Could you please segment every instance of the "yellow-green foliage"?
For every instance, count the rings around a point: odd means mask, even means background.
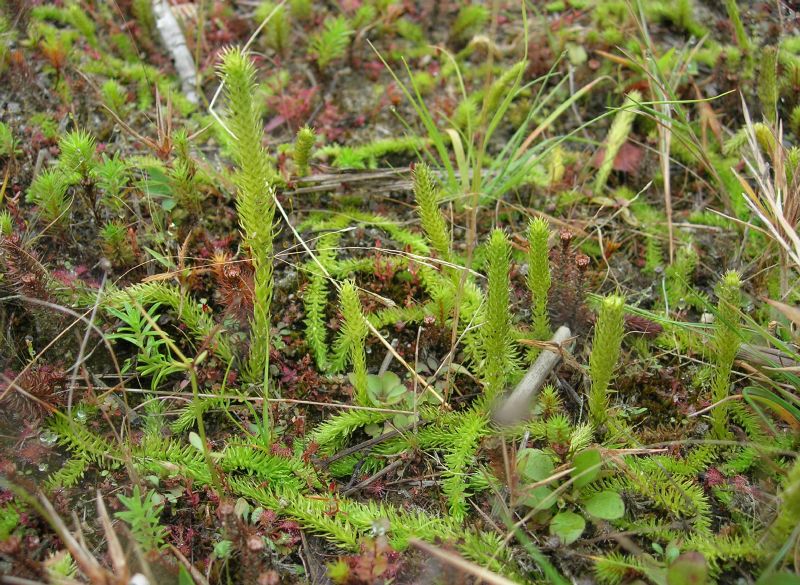
[[[791,130],[792,130],[797,138],[800,139],[800,105],[795,106],[790,115],[790,119],[789,121]]]
[[[777,67],[777,58],[778,52],[776,47],[769,46],[762,49],[761,56],[760,72],[757,90],[763,113],[767,120],[772,123],[776,122],[778,94]]]
[[[487,23],[490,17],[490,12],[489,8],[481,4],[469,4],[462,7],[451,27],[450,34],[451,38],[457,41],[463,41]]]
[[[311,151],[314,145],[315,139],[315,133],[313,129],[307,126],[305,126],[298,131],[296,139],[293,153],[296,170],[298,176],[305,176],[309,174],[309,163]]]
[[[355,389],[354,399],[357,404],[364,405],[370,405],[367,389],[367,373],[365,351],[364,345],[368,331],[367,323],[362,311],[361,303],[358,297],[358,292],[354,283],[348,281],[343,284],[340,291],[340,306],[344,319],[341,336],[348,343],[350,359],[353,369],[352,382]]]
[[[548,243],[550,231],[548,222],[541,218],[535,218],[530,223],[528,235],[529,246],[527,283],[532,296],[532,316],[533,334],[537,340],[548,340],[551,333],[548,311],[548,298],[551,281],[549,261],[549,247]]]
[[[483,326],[483,348],[485,359],[484,369],[485,397],[489,401],[503,392],[509,365],[509,351],[511,327],[509,304],[510,279],[509,275],[511,246],[504,230],[496,229],[491,234],[486,250],[488,287],[486,302],[485,322]]]
[[[73,175],[80,179],[88,179],[96,165],[95,157],[96,145],[95,139],[88,132],[81,130],[75,130],[65,135],[59,142],[60,155],[58,163],[61,170],[72,179]]]
[[[324,70],[331,62],[344,56],[349,45],[350,37],[353,33],[349,23],[345,17],[341,16],[334,18],[328,18],[324,21],[323,30],[313,36],[309,44],[309,52],[315,57],[317,64],[321,70]]]
[[[107,258],[116,266],[123,266],[132,262],[134,258],[134,253],[130,242],[127,236],[127,229],[124,223],[119,220],[113,220],[105,225],[101,230],[100,234],[102,242],[103,251]]]
[[[288,46],[289,35],[291,31],[291,25],[288,12],[284,6],[278,6],[277,3],[267,1],[261,3],[255,11],[255,17],[259,24],[271,15],[270,19],[267,23],[264,30],[264,38],[268,46],[277,52],[283,54]]]
[[[725,5],[730,19],[733,24],[736,37],[739,48],[745,51],[749,50],[750,43],[742,22],[737,2],[737,0],[725,0]]]
[[[432,246],[444,261],[451,260],[451,251],[450,247],[451,237],[446,221],[439,208],[440,193],[430,168],[426,163],[420,163],[415,166],[414,173],[414,192],[417,204],[417,210],[425,233]]]
[[[718,285],[716,291],[719,299],[717,311],[714,341],[714,353],[716,360],[715,366],[716,370],[713,385],[713,401],[717,402],[727,398],[729,393],[730,377],[734,360],[740,344],[740,336],[739,329],[740,319],[739,315],[741,278],[736,271],[728,271]],[[720,439],[728,438],[730,434],[728,428],[728,403],[723,403],[715,406],[711,413],[714,435]]]
[[[518,62],[514,65],[506,70],[500,77],[493,82],[485,98],[484,109],[490,117],[494,114],[502,100],[506,98],[518,84],[519,80],[527,65],[527,61],[523,61]]]
[[[26,201],[38,206],[41,219],[47,223],[61,223],[68,218],[71,200],[67,195],[69,185],[63,172],[57,168],[42,171],[31,184],[26,195]]]
[[[127,101],[127,93],[123,87],[114,79],[106,80],[101,87],[101,94],[104,105],[116,114],[121,115],[124,107]]]
[[[236,175],[237,194],[236,203],[245,246],[249,251],[254,270],[254,313],[251,325],[251,340],[246,373],[247,380],[253,383],[260,382],[267,383],[270,339],[270,307],[273,289],[273,277],[274,189],[272,183],[273,171],[266,152],[262,145],[263,125],[255,99],[257,88],[255,77],[255,69],[248,55],[240,49],[231,49],[224,53],[220,69],[224,82],[228,109],[227,124],[234,137],[232,148],[238,168]]]
[[[608,416],[607,410],[609,405],[608,390],[619,355],[624,331],[624,298],[616,295],[606,297],[602,302],[595,327],[589,369],[591,384],[588,403],[591,420],[597,426],[605,422]]]
[[[641,92],[633,91],[627,95],[623,104],[615,116],[608,134],[605,146],[605,154],[594,185],[594,192],[597,194],[601,193],[612,170],[614,161],[619,150],[627,139],[630,133],[636,113],[634,109],[642,99]]]
[[[3,209],[0,213],[0,237],[10,236],[13,230],[13,219],[10,213]]]
[[[783,483],[780,498],[780,506],[777,516],[768,533],[768,538],[775,550],[784,545],[800,523],[800,458],[798,458],[791,467]]]
[[[473,462],[480,438],[487,433],[487,422],[485,416],[477,411],[469,411],[461,416],[454,430],[450,444],[444,458],[446,466],[442,488],[448,498],[451,515],[459,523],[466,519],[467,507],[465,498],[470,495],[468,491],[466,473],[468,468]]]

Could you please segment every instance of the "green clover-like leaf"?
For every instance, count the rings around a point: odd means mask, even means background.
[[[552,458],[543,451],[539,449],[533,449],[527,448],[519,451],[518,456],[518,469],[523,478],[530,481],[540,481],[549,477],[553,474],[554,466]]]
[[[555,515],[550,522],[550,533],[558,537],[564,545],[568,545],[576,541],[582,534],[585,528],[586,523],[583,517],[571,511],[563,511]]]
[[[625,510],[624,502],[619,494],[613,491],[603,491],[592,496],[584,502],[585,509],[592,517],[608,520],[614,520],[622,517]]]

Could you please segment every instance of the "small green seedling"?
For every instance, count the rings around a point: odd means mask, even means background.
[[[572,460],[571,483],[555,484],[551,482],[542,484],[555,474],[554,460],[551,455],[541,449],[523,449],[518,455],[518,471],[523,481],[529,482],[536,487],[524,490],[520,502],[524,506],[537,510],[537,516],[543,521],[549,523],[549,530],[552,535],[557,536],[564,545],[568,545],[580,538],[586,527],[587,520],[615,520],[624,516],[625,506],[620,494],[615,491],[598,489],[592,485],[600,478],[603,464],[600,452],[595,449],[587,449],[577,452]]]

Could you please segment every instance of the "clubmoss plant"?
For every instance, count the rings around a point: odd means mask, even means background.
[[[471,411],[461,416],[458,425],[454,430],[451,443],[445,457],[446,469],[442,489],[448,498],[450,512],[455,521],[461,523],[466,519],[467,509],[466,497],[469,496],[466,474],[469,467],[473,463],[481,437],[488,433],[488,424],[484,414],[476,411]]]
[[[548,222],[541,218],[535,218],[530,223],[528,233],[528,242],[529,246],[527,284],[532,296],[532,324],[534,337],[538,340],[546,340],[550,338],[551,332],[547,303],[550,289],[551,281],[549,258],[549,243],[550,231]]]
[[[255,12],[255,18],[260,24],[271,14],[273,15],[267,24],[263,34],[266,44],[277,53],[284,55],[289,43],[289,36],[291,32],[291,24],[289,14],[285,6],[276,6],[276,3],[268,1],[260,4]]]
[[[323,25],[323,30],[313,36],[309,45],[309,52],[313,55],[320,70],[325,70],[330,63],[344,56],[350,43],[350,37],[353,32],[347,19],[342,16],[334,18],[327,18]]]
[[[311,0],[290,0],[289,5],[292,16],[300,20],[308,20],[313,13]]]
[[[368,383],[364,344],[368,333],[367,323],[362,311],[361,303],[358,296],[358,290],[353,282],[348,281],[343,284],[340,291],[340,306],[344,319],[341,335],[337,340],[347,344],[349,350],[350,362],[353,368],[352,381],[355,391],[355,403],[362,405],[370,404],[368,396]]]
[[[109,79],[102,84],[101,89],[101,94],[104,105],[110,109],[114,113],[121,116],[128,99],[126,90],[114,79]]]
[[[612,123],[606,140],[604,157],[598,172],[594,187],[595,194],[600,194],[604,188],[613,166],[616,157],[620,149],[627,139],[630,133],[636,113],[634,109],[642,100],[642,94],[638,91],[634,90],[627,95],[622,106],[616,114]]]
[[[0,237],[5,237],[10,236],[13,230],[13,219],[10,213],[6,210],[2,210],[0,213]]]
[[[588,404],[591,421],[596,426],[603,424],[608,418],[609,396],[609,387],[620,352],[621,344],[624,333],[624,309],[625,301],[623,297],[616,295],[606,297],[602,300],[595,327],[589,369],[591,384],[588,400]]]
[[[458,14],[450,29],[450,38],[455,41],[460,42],[466,41],[469,36],[473,34],[487,23],[491,15],[488,7],[481,4],[469,4],[464,6],[460,9]]]
[[[101,192],[100,203],[110,211],[115,214],[119,214],[122,210],[124,206],[123,192],[129,180],[129,170],[127,162],[116,153],[111,157],[104,153],[99,164],[94,168],[94,175],[97,186]]]
[[[789,125],[791,129],[795,135],[797,139],[800,139],[800,105],[796,105],[792,110],[789,119]]]
[[[131,9],[134,16],[145,35],[149,36],[155,33],[156,27],[156,23],[151,1],[149,0],[132,0]]]
[[[736,0],[725,0],[725,6],[730,20],[733,25],[737,43],[740,49],[747,52],[750,48],[750,41],[744,27]]]
[[[84,180],[89,179],[96,165],[95,157],[96,149],[95,139],[87,132],[83,130],[75,130],[65,135],[59,142],[60,153],[58,163],[59,167],[72,181],[74,176],[78,180]]]
[[[255,67],[247,54],[240,49],[230,49],[223,55],[220,71],[224,82],[228,108],[228,126],[234,137],[232,148],[238,168],[236,175],[237,193],[236,204],[245,245],[249,251],[254,270],[254,312],[251,327],[251,343],[246,369],[246,379],[252,383],[263,383],[265,394],[268,388],[268,373],[270,338],[270,308],[273,291],[273,243],[275,202],[272,181],[274,172],[262,145],[263,125],[255,99],[257,88]]]
[[[432,246],[444,261],[450,261],[452,256],[451,249],[451,238],[445,218],[439,208],[440,192],[436,185],[435,179],[429,166],[423,162],[415,166],[413,174],[414,184],[414,193],[417,205],[417,211],[426,235]]]
[[[692,246],[685,246],[678,249],[674,261],[666,269],[666,301],[671,312],[686,305],[697,306],[700,298],[693,288],[694,275],[698,261],[697,250]]]
[[[154,491],[150,491],[146,494],[142,494],[138,485],[135,485],[131,497],[121,495],[117,497],[126,509],[116,513],[115,516],[125,521],[130,526],[132,535],[138,544],[147,552],[158,550],[166,547],[167,529],[159,523],[159,518],[164,506],[163,498]]]
[[[484,378],[484,395],[488,403],[503,392],[510,363],[509,356],[511,331],[509,304],[510,276],[509,278],[511,248],[510,243],[504,231],[496,228],[491,234],[487,244],[486,255],[488,286],[486,298],[485,321],[483,326]]]
[[[790,549],[785,545],[794,534],[795,542],[797,537],[797,528],[800,524],[800,459],[796,459],[794,463],[790,468],[783,482],[780,497],[781,504],[776,518],[768,532],[768,538],[772,545],[774,550],[778,550],[783,547],[785,551]]]
[[[134,259],[134,252],[129,239],[126,226],[121,220],[114,220],[104,225],[100,232],[103,251],[107,258],[116,266],[124,266],[130,264]]]
[[[712,398],[715,403],[724,400],[729,395],[730,379],[733,363],[740,345],[739,325],[740,325],[739,309],[741,301],[740,294],[741,280],[737,271],[728,271],[717,287],[718,303],[714,338],[715,374],[712,390]],[[725,439],[731,437],[728,428],[728,404],[724,402],[715,406],[711,413],[713,434],[719,439]]]
[[[32,183],[26,195],[26,201],[35,204],[39,207],[41,219],[48,223],[63,223],[68,217],[71,203],[71,199],[67,195],[69,184],[63,172],[57,168],[51,168],[40,173]]]
[[[297,175],[301,177],[306,177],[309,173],[309,162],[316,135],[313,129],[307,126],[305,126],[298,131],[293,152],[294,159]]]
[[[50,583],[61,583],[74,581],[78,573],[78,568],[73,558],[67,550],[63,550],[50,553],[44,563],[45,572]]]
[[[761,50],[761,57],[760,70],[757,87],[757,91],[761,105],[762,111],[765,117],[769,122],[774,124],[777,117],[778,89],[777,67],[778,65],[778,49],[773,46],[767,46]]]
[[[10,128],[4,123],[0,122],[0,157],[10,157],[21,153],[21,149],[19,147],[19,143]]]

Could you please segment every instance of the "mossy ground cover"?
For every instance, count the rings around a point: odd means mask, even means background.
[[[800,510],[798,331],[800,324],[800,50],[797,13],[785,2],[587,0],[518,3],[366,1],[180,2],[168,7],[180,31],[166,36],[161,2],[0,2],[0,522],[0,581],[58,583],[446,583],[796,583]],[[194,63],[195,71],[176,71],[175,50]]]

